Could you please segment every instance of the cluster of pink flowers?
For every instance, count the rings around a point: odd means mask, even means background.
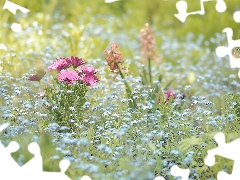
[[[170,90],[164,90],[164,92],[163,92],[165,96],[165,103],[167,103],[172,95],[173,99],[176,99],[177,97],[177,95],[174,91]],[[185,97],[184,93],[182,96],[182,99],[186,98]],[[160,97],[158,100],[158,103],[160,103]]]
[[[96,76],[97,70],[94,69],[94,67],[85,65],[85,61],[82,60],[82,58],[74,57],[72,56],[68,58],[62,58],[58,59],[50,66],[48,68],[49,71],[54,70],[58,70],[59,74],[58,75],[58,80],[62,82],[64,82],[68,84],[72,84],[77,81],[84,83],[88,86],[92,86],[96,84],[99,81],[97,77]],[[71,70],[65,69],[70,67],[73,66],[74,70]],[[80,67],[80,71],[79,69]]]
[[[174,100],[175,98],[176,100],[177,96],[172,90],[165,90],[164,93],[166,97],[166,101],[167,103],[172,95]]]
[[[93,68],[95,67],[85,65],[85,61],[80,58],[72,56],[71,57],[63,58],[57,58],[54,62],[53,64],[48,67],[48,72],[56,70],[57,72],[58,70],[58,80],[67,84],[73,84],[77,81],[81,82],[79,83],[84,83],[88,86],[92,86],[96,84],[99,80],[96,75],[97,72],[98,71]],[[40,80],[37,75],[33,75],[28,79],[31,81],[40,81]],[[69,69],[72,65],[73,69],[71,70]]]
[[[99,81],[97,77],[94,75],[98,72],[93,68],[95,67],[89,66],[83,66],[79,69],[81,70],[78,70],[78,74],[80,75],[80,79],[81,81],[89,86],[93,86],[94,85]]]
[[[79,80],[79,76],[77,72],[74,70],[73,70],[64,69],[60,71],[58,75],[58,80],[62,82],[64,82],[68,84],[72,84],[76,81]]]
[[[159,63],[161,62],[162,58],[163,57],[156,57],[155,46],[155,36],[153,31],[150,27],[148,23],[146,23],[144,28],[140,30],[140,41],[141,53],[143,57],[142,60],[144,62],[148,59],[154,60],[155,61]]]
[[[118,65],[123,63],[123,59],[121,54],[122,53],[118,51],[118,46],[116,44],[112,43],[110,43],[110,44],[111,49],[109,50],[107,49],[105,50],[106,58],[105,58],[111,70],[113,71],[117,70],[118,72],[119,68]]]
[[[81,58],[70,56],[72,57],[64,58],[59,58],[55,60],[53,64],[48,67],[48,71],[57,70],[59,72],[64,69],[68,68],[72,66],[75,68],[76,68],[86,63],[85,62],[82,58]]]

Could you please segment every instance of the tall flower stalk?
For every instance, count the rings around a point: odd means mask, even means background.
[[[147,60],[148,66],[149,81],[145,82],[148,84],[152,84],[153,82],[151,68],[151,61],[153,60],[160,64],[162,57],[158,57],[156,56],[155,45],[155,37],[154,33],[150,27],[148,23],[146,23],[144,28],[140,30],[140,45],[142,57],[142,61],[144,64]],[[144,70],[143,74],[147,75],[146,74],[146,70],[144,67],[143,72]],[[145,80],[147,80],[147,77],[145,77]],[[150,83],[147,83],[148,82]]]
[[[156,48],[155,37],[153,30],[150,27],[148,23],[146,23],[144,28],[140,30],[140,47],[142,58],[142,63],[147,64],[147,68],[143,65],[142,76],[141,74],[143,85],[147,85],[154,89],[150,95],[148,100],[153,100],[155,103],[154,107],[156,107],[159,102],[159,95],[159,91],[161,91],[161,87],[162,75],[160,74],[158,78],[159,83],[158,83],[154,85],[153,81],[152,72],[152,61],[156,62],[158,64],[162,61],[162,57],[158,57],[157,58],[155,46]],[[167,90],[173,81],[172,79],[165,87],[163,92],[161,93],[160,94],[167,94],[167,97],[170,91]],[[169,97],[173,95],[174,99],[176,98],[172,93],[167,99],[166,97],[166,101],[169,101]]]
[[[126,80],[124,73],[123,74],[124,67],[122,67],[122,63],[124,62],[120,51],[118,51],[118,46],[116,44],[112,43],[110,43],[110,50],[107,49],[105,50],[106,58],[105,58],[109,66],[111,71],[117,73],[115,74],[120,74],[121,77],[125,85],[126,90],[129,101],[129,106],[132,108],[136,108],[137,106],[137,105],[132,95],[132,91],[127,81]]]

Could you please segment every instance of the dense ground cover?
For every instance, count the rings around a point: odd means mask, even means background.
[[[41,1],[41,6],[35,2],[25,0],[21,4],[31,10],[28,16],[19,12],[14,16],[6,10],[2,11],[0,16],[1,22],[0,41],[8,47],[8,51],[0,50],[0,123],[10,122],[11,126],[0,136],[2,141],[5,145],[13,140],[18,141],[22,148],[12,155],[19,164],[25,164],[32,156],[27,150],[27,145],[32,141],[38,142],[41,147],[44,169],[50,171],[57,171],[59,162],[63,157],[72,161],[67,173],[72,179],[80,179],[82,175],[87,175],[94,179],[153,179],[160,174],[167,179],[174,179],[170,174],[170,168],[175,164],[182,168],[187,168],[191,169],[190,178],[195,179],[214,179],[219,171],[223,169],[230,173],[232,166],[232,162],[219,157],[213,167],[206,166],[203,161],[206,156],[207,150],[217,146],[212,138],[218,132],[224,132],[228,141],[239,138],[239,94],[238,89],[240,85],[236,70],[230,68],[227,58],[218,59],[213,48],[226,43],[226,36],[220,34],[224,27],[212,25],[209,31],[198,30],[203,24],[201,18],[210,22],[212,17],[218,17],[217,13],[206,12],[212,14],[199,17],[189,17],[189,21],[196,21],[195,25],[181,24],[174,19],[174,3],[164,4],[159,4],[161,14],[151,9],[158,6],[158,0],[151,3],[140,3],[123,1],[110,4],[105,4],[98,1],[94,2],[84,1],[77,3],[73,1]],[[76,125],[72,129],[68,118],[58,119],[49,113],[46,98],[41,99],[37,93],[54,84],[55,73],[47,73],[40,82],[29,81],[29,77],[39,71],[44,71],[53,63],[56,58],[75,56],[83,59],[98,70],[97,76],[100,81],[95,85],[88,89],[85,102],[81,110],[81,115],[73,109],[66,109],[67,114],[73,116],[77,114]],[[164,56],[160,63],[151,61],[152,84],[143,84],[143,67],[149,65],[141,60],[139,33],[147,21],[152,22],[151,27],[155,33],[156,43],[156,57]],[[104,50],[109,48],[109,42],[118,43],[128,75],[125,80],[110,71]],[[175,93],[177,98],[166,103],[150,98],[158,87],[158,96],[171,80],[175,80],[167,87]],[[24,30],[20,33],[14,33],[9,29],[12,22],[19,22]],[[227,23],[231,22],[230,16],[236,7],[229,3],[229,10],[221,16],[227,19]],[[135,100],[137,107],[129,106],[129,99]],[[131,88],[131,96],[125,88],[126,81]],[[168,12],[160,6],[171,7]],[[138,8],[144,8],[144,13],[139,12]],[[232,27],[237,29],[237,25],[233,23]],[[162,18],[161,24],[157,22]],[[180,98],[183,93],[185,98]],[[162,75],[161,81],[158,75]]]

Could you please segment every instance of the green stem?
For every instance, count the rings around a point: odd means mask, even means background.
[[[151,66],[151,60],[152,59],[148,58],[148,62],[149,74],[149,81],[151,85],[152,83],[152,79]]]
[[[130,87],[126,80],[125,81],[125,77],[120,68],[118,64],[116,62],[116,65],[119,70],[120,75],[124,82],[126,89],[128,97],[128,98],[132,100],[133,106],[131,107],[136,108],[137,107],[136,103],[132,96],[132,92]]]
[[[143,77],[142,75],[143,81],[143,85],[144,85],[148,84],[147,77],[147,75],[146,70],[144,65],[143,70]]]

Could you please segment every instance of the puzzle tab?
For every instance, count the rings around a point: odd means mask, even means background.
[[[27,13],[31,10],[25,8],[21,6],[11,2],[7,0],[6,0],[4,5],[3,8],[3,9],[7,9],[12,13],[15,15],[17,10],[19,10],[23,13]]]
[[[233,40],[232,38],[233,34],[233,30],[230,28],[229,27],[225,28],[222,32],[225,32],[227,36],[228,43],[228,47],[222,46],[217,47],[216,49],[216,53],[218,57],[223,57],[227,55],[229,56],[230,60],[230,64],[231,68],[240,68],[240,60],[239,58],[235,58],[232,53],[233,48],[238,47],[240,47],[240,40]]]
[[[188,180],[190,172],[190,170],[188,169],[182,169],[177,166],[178,165],[174,165],[172,166],[170,171],[173,176],[180,177],[183,179],[181,180]],[[166,179],[161,176],[158,176],[153,180],[164,180]]]
[[[230,159],[234,161],[233,167],[232,174],[229,174],[223,171],[220,171],[217,176],[217,179],[220,180],[239,180],[240,174],[240,170],[239,172],[240,166],[240,153],[239,155],[240,149],[240,138],[228,143],[225,142],[225,137],[223,133],[217,133],[214,137],[215,141],[218,143],[218,147],[210,150],[206,153],[208,154],[204,161],[206,165],[211,166],[213,166],[215,163],[215,155],[217,155]]]
[[[65,176],[65,172],[70,165],[70,162],[67,160],[62,160],[59,165],[61,170],[61,172],[44,172],[43,170],[42,161],[42,157],[40,153],[40,149],[39,145],[35,142],[30,143],[28,147],[29,152],[33,154],[34,156],[33,158],[21,167],[16,161],[12,158],[11,153],[15,152],[19,149],[19,145],[16,141],[11,141],[7,147],[4,147],[1,142],[0,145],[0,179],[10,179],[39,180],[43,180],[41,179],[48,180],[56,179],[61,180],[71,180],[66,174]],[[7,123],[5,123],[0,126],[0,132],[1,132],[10,125]]]
[[[230,59],[230,64],[231,68],[240,68],[240,58],[234,57],[233,54],[233,49],[237,47],[240,47],[240,40],[234,40],[232,39],[233,35],[233,30],[230,28],[228,27],[221,31],[226,33],[229,46],[228,47],[222,46],[220,46],[216,48],[216,53],[218,57],[223,57],[228,55]],[[236,11],[233,15],[233,18],[236,23],[240,23],[240,11]],[[240,69],[238,75],[240,79]]]
[[[215,8],[218,12],[222,13],[223,12],[227,9],[226,2],[225,4],[224,0],[200,0],[201,9],[199,11],[193,12],[187,12],[187,10],[188,6],[186,1],[182,0],[181,0],[176,3],[176,9],[178,10],[178,14],[173,15],[182,22],[186,22],[185,21],[187,17],[187,16],[192,15],[198,14],[201,15],[205,14],[204,4],[202,3],[209,1],[216,1],[216,5]]]
[[[236,11],[233,15],[234,21],[238,23],[240,23],[240,11]]]

